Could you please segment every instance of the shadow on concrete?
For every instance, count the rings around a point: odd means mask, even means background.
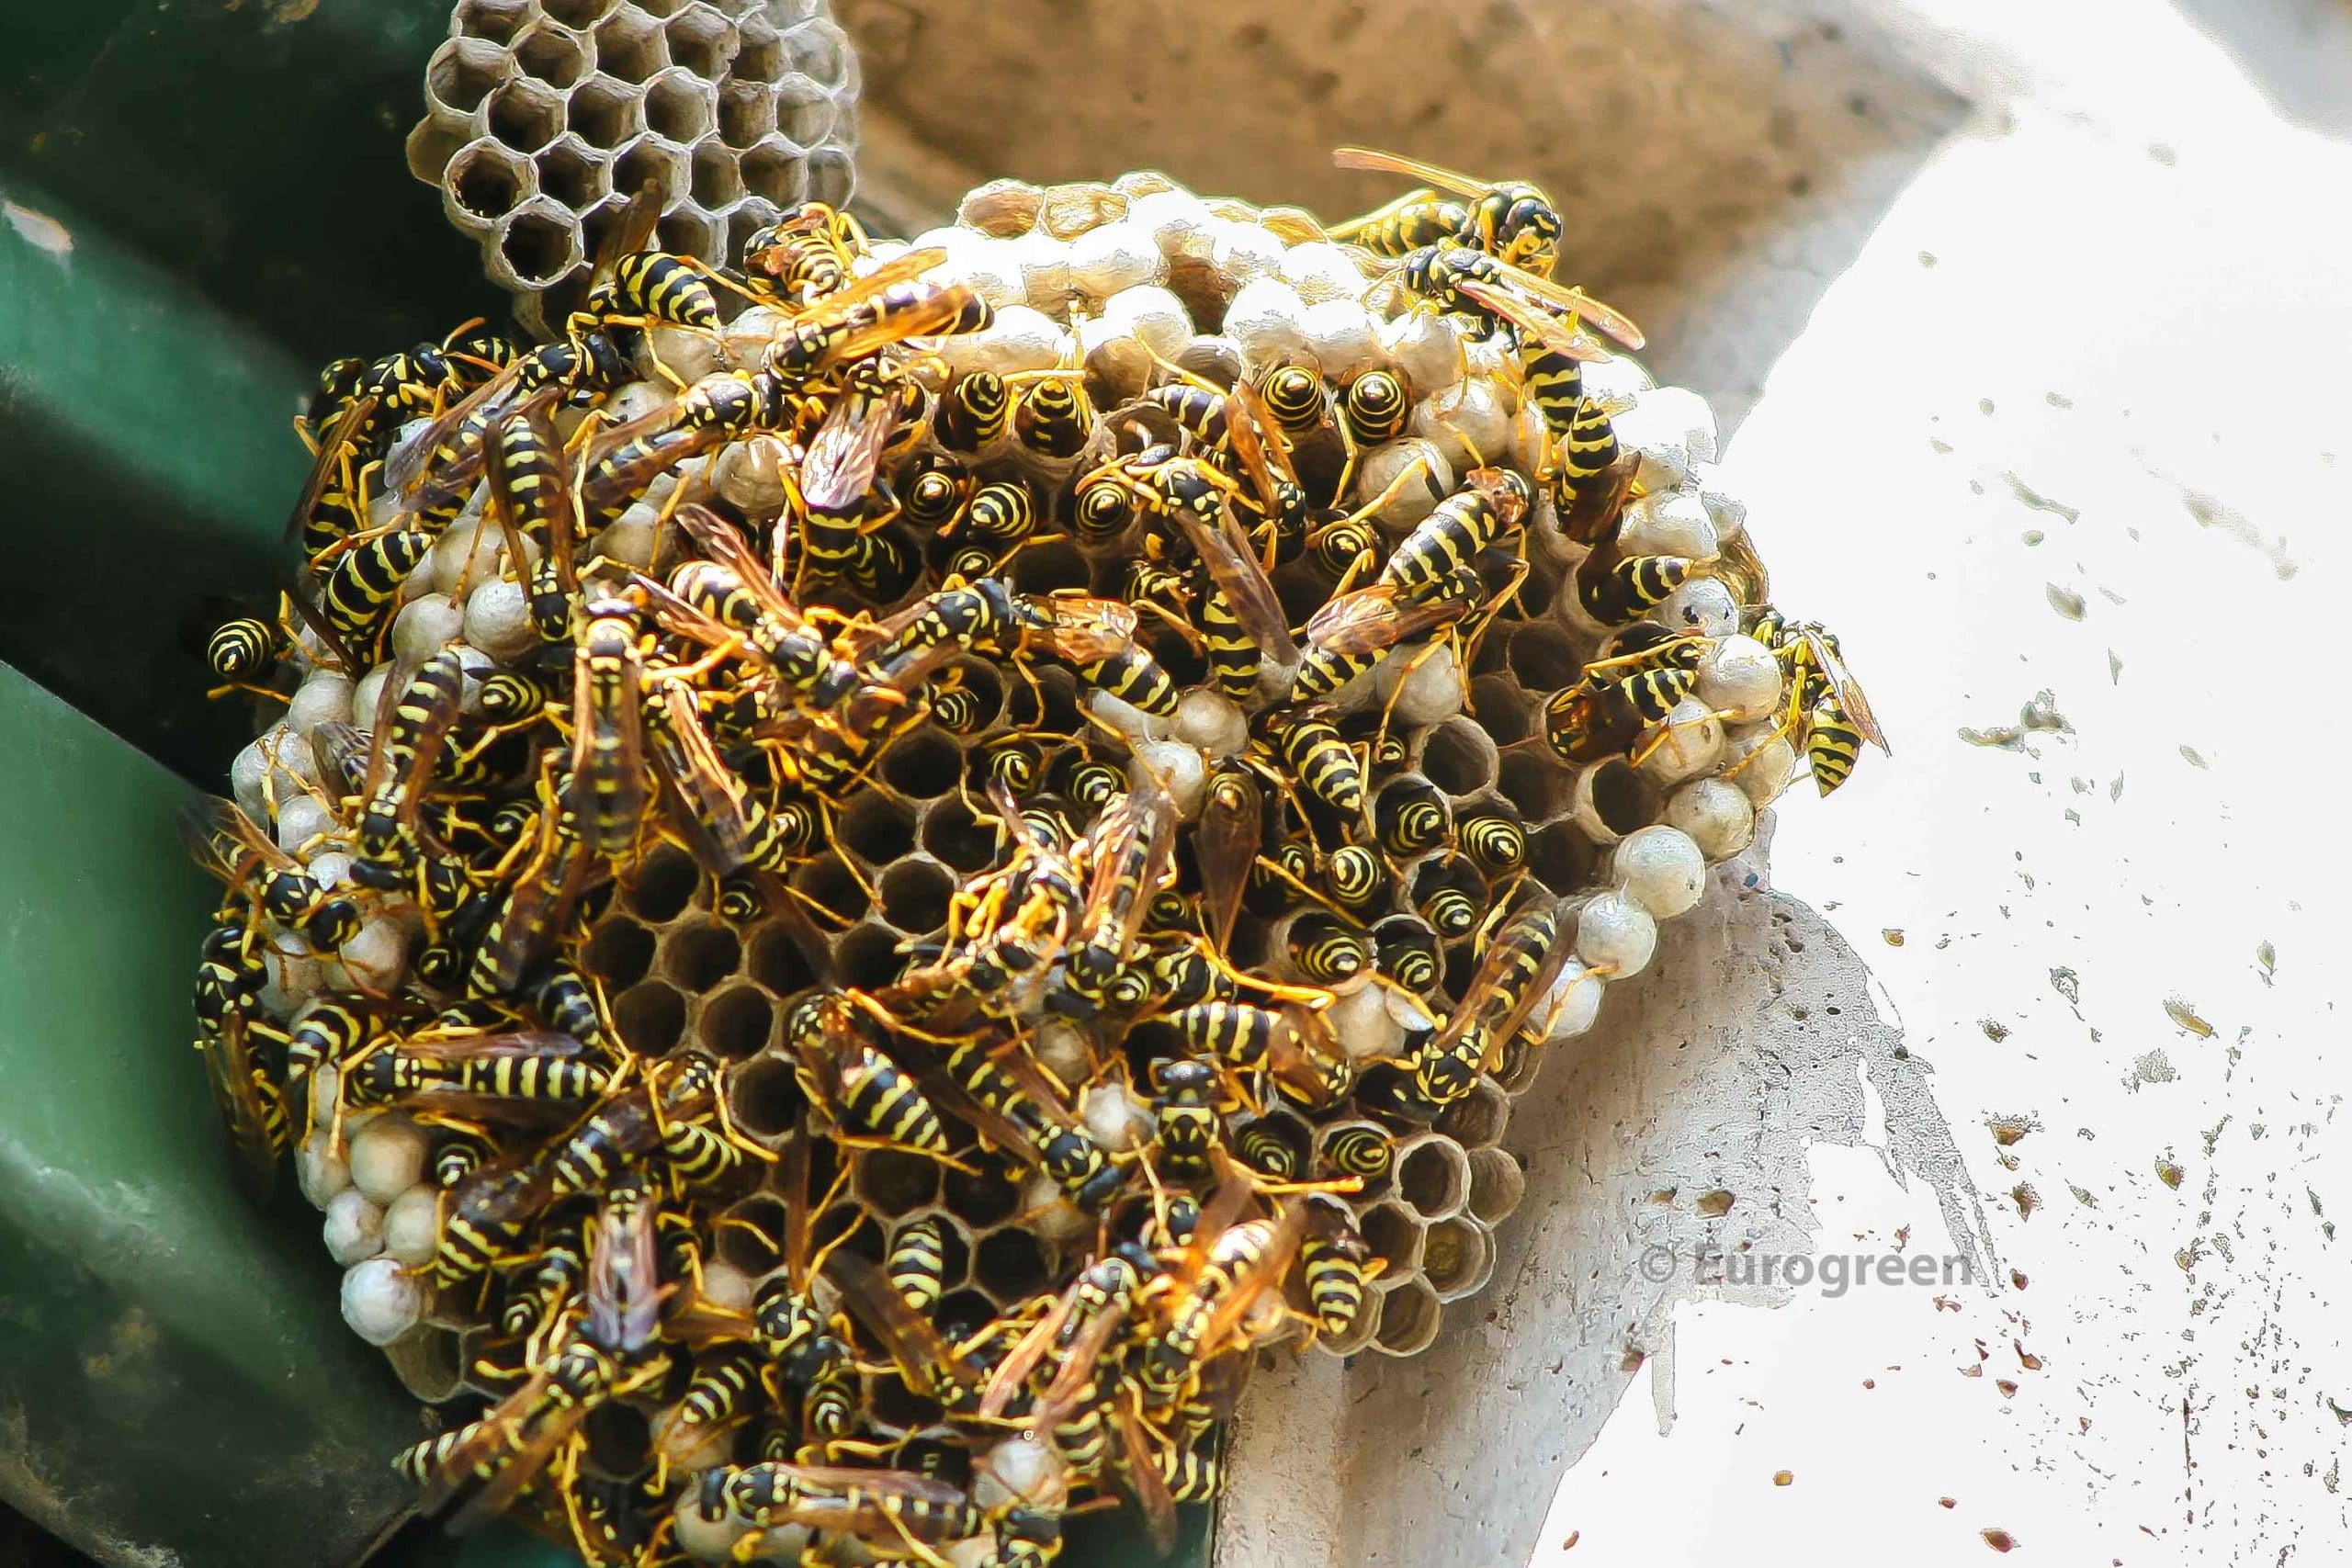
[[[1560,1477],[1594,1442],[1649,1357],[1665,1357],[1653,1387],[1662,1422],[1673,1410],[1673,1314],[1701,1294],[1778,1306],[1787,1290],[1699,1285],[1679,1264],[1704,1247],[1787,1257],[1817,1250],[1809,1146],[1875,1143],[1864,1081],[1884,1107],[1883,1156],[1891,1172],[1934,1193],[1957,1252],[1990,1279],[1996,1265],[1962,1158],[1898,1023],[1877,1013],[1863,960],[1815,910],[1747,884],[1748,863],[1733,862],[1698,908],[1665,926],[1651,974],[1611,991],[1599,1030],[1567,1046],[1514,1106],[1502,1143],[1524,1167],[1525,1200],[1495,1233],[1498,1269],[1486,1292],[1451,1307],[1437,1344],[1410,1360],[1362,1354],[1338,1371],[1324,1356],[1306,1357],[1253,1389],[1243,1404],[1231,1466],[1250,1481],[1227,1496],[1223,1562],[1244,1568],[1322,1561],[1465,1568],[1528,1562]]]
[[[945,155],[916,177],[944,208],[957,178],[1013,175],[1043,182],[1106,177],[1131,167],[1159,167],[1203,192],[1305,205],[1329,217],[1366,209],[1399,193],[1396,182],[1331,168],[1329,149],[1345,141],[1385,146],[1476,172],[1535,178],[1573,215],[1565,279],[1583,283],[1634,313],[1650,332],[1657,374],[1705,393],[1729,430],[1753,401],[1764,374],[1919,166],[1972,107],[1931,77],[1857,0],[1697,7],[1674,1],[1441,7],[1312,0],[1236,17],[1199,6],[1091,6],[1063,0],[1005,0],[981,10],[901,0],[838,0],[864,56],[868,124]],[[887,179],[888,134],[874,135],[864,157],[871,176]]]
[[[2279,115],[2303,127],[2335,137],[2352,137],[2352,6],[2342,0],[2175,0],[2177,10],[2228,54]]]

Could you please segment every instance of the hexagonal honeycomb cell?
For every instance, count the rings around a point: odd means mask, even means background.
[[[407,161],[414,176],[441,189],[448,220],[480,243],[488,276],[514,297],[516,317],[536,334],[552,336],[584,295],[598,239],[621,202],[650,184],[663,192],[660,237],[664,248],[715,265],[732,263],[751,232],[803,199],[843,206],[852,191],[858,75],[855,56],[822,0],[464,0],[453,9],[450,34],[426,62],[424,117],[407,139]]]

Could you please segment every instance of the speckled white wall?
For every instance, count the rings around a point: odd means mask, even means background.
[[[1501,1243],[1491,1322],[1418,1364],[1273,1371],[1252,1392],[1221,1562],[1824,1562],[1894,1554],[1917,1566],[1984,1562],[2000,1550],[2064,1563],[2335,1561],[2346,1523],[2339,1462],[2352,1381],[2335,1303],[2350,1283],[2335,1226],[2352,1189],[2333,1130],[2346,1080],[2331,978],[2343,859],[2330,681],[2352,495],[2341,350],[2352,338],[2341,203],[2352,154],[2311,111],[2316,75],[2350,101],[2341,9],[2324,6],[2199,6],[2218,38],[2163,5],[1935,4],[1849,7],[1974,101],[1973,117],[1913,175],[1779,359],[1725,462],[1787,609],[1833,621],[1896,742],[1826,807],[1784,801],[1770,879],[1821,915],[1722,887],[1669,938],[1641,999],[1595,1033],[1582,1065],[1522,1102],[1531,1195]],[[1719,1247],[1873,1259],[1868,1288],[1648,1285],[1641,1271],[1651,1237],[1704,1235]],[[1975,1257],[1984,1285],[1881,1284],[1875,1258]],[[1681,330],[1770,333],[1725,309]]]

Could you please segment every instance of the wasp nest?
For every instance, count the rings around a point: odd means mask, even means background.
[[[858,74],[856,58],[825,0],[459,0],[447,39],[432,55],[424,79],[426,115],[408,138],[408,163],[416,178],[439,186],[448,220],[480,244],[490,277],[515,296],[517,317],[535,333],[552,333],[582,301],[591,262],[630,195],[650,186],[665,194],[659,241],[666,251],[718,264],[739,254],[752,233],[806,199],[842,205],[852,188]]]
[[[659,257],[625,259],[583,337],[526,352],[486,344],[333,371],[311,418],[325,442],[309,580],[319,606],[282,658],[283,713],[232,769],[253,845],[214,856],[251,898],[206,948],[209,1037],[245,1034],[223,1077],[266,1154],[284,1123],[345,1280],[345,1314],[449,1425],[407,1457],[431,1500],[515,1496],[516,1467],[557,1466],[519,1505],[604,1561],[652,1540],[795,1562],[814,1529],[892,1551],[917,1539],[966,1563],[1043,1562],[1067,1504],[1123,1483],[1156,1502],[1215,1494],[1217,1415],[1255,1344],[1416,1354],[1490,1277],[1523,1180],[1507,1144],[1512,1099],[1652,961],[1658,922],[1689,910],[1807,754],[1826,793],[1850,765],[1859,708],[1827,635],[1772,611],[1739,505],[1715,490],[1708,410],[1586,334],[1614,312],[1489,260],[1475,208],[1432,202],[1461,250],[1197,195],[1148,173],[1103,186],[982,187],[949,228],[888,243],[819,208],[788,212],[719,288]],[[552,6],[467,6],[449,60],[496,14],[508,47],[582,33]]]

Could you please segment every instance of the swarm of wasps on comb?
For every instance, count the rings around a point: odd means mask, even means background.
[[[1223,1427],[1257,1346],[1413,1355],[1487,1279],[1523,1179],[1502,1142],[1512,1098],[1653,956],[1658,921],[1687,910],[1804,761],[1826,795],[1881,733],[1832,634],[1774,608],[1739,506],[1715,488],[1704,405],[1640,372],[1633,322],[1555,276],[1566,234],[1543,193],[1351,148],[1339,160],[1426,186],[1348,224],[1194,195],[1151,173],[1097,186],[984,186],[951,226],[899,244],[814,203],[789,213],[725,269],[642,248],[655,200],[639,199],[560,338],[526,348],[480,331],[327,370],[301,425],[316,458],[288,525],[303,561],[271,608],[221,620],[205,641],[220,688],[262,697],[273,720],[183,832],[228,889],[197,981],[201,1046],[239,1152],[260,1180],[290,1151],[345,1276],[344,1312],[431,1407],[432,1431],[394,1462],[455,1526],[508,1512],[605,1563],[741,1561],[1040,1565],[1061,1553],[1065,1517],[1128,1500],[1164,1546],[1180,1506],[1220,1490]]]

